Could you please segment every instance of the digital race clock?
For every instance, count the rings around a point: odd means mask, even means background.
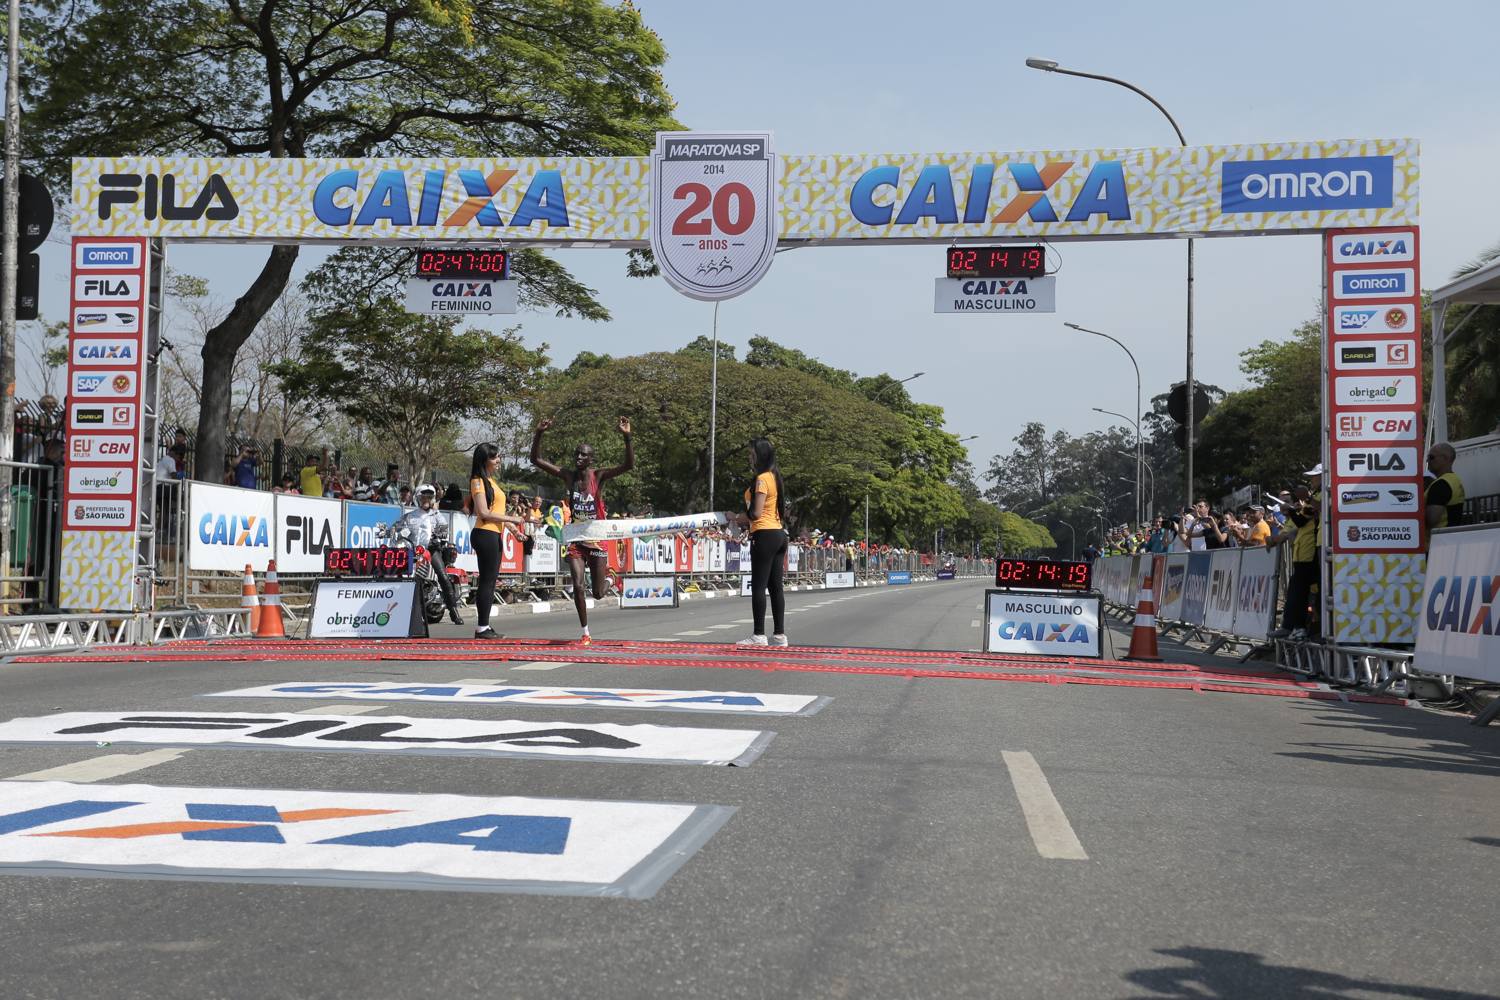
[[[1045,276],[1045,248],[1040,245],[1018,246],[950,247],[947,251],[947,278],[1026,278]]]
[[[412,575],[411,551],[403,547],[382,547],[375,548],[332,548],[325,550],[325,576],[357,576],[403,578]]]
[[[437,279],[486,279],[500,280],[508,277],[509,254],[507,250],[496,248],[464,248],[444,249],[422,248],[417,251],[417,277]]]
[[[1002,589],[1084,592],[1091,590],[1091,568],[1089,563],[1083,562],[1002,558],[997,560],[996,577],[996,587]]]

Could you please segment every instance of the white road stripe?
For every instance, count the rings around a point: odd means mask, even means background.
[[[382,705],[368,705],[360,704],[352,705],[344,703],[297,710],[294,714],[325,715],[337,715],[364,714],[383,710],[389,706]]]
[[[133,754],[113,754],[100,756],[35,772],[18,775],[6,780],[29,781],[48,781],[93,782],[112,778],[177,759],[189,751],[184,748],[164,748]]]
[[[559,662],[531,662],[513,666],[512,669],[519,671],[547,671],[556,669],[561,667],[575,665],[570,661],[563,661]]]
[[[701,636],[710,634],[709,630],[686,630],[675,634],[679,636]]]
[[[749,618],[744,619],[738,619],[733,622],[736,624],[753,624],[753,619]]]
[[[1002,757],[1007,767],[1030,833],[1039,854],[1044,858],[1071,860],[1089,860],[1038,764],[1028,751],[1002,751]]]
[[[970,623],[970,628],[976,628],[981,626],[981,621],[978,619],[973,619]]]
[[[501,685],[508,682],[502,678],[469,678],[452,681],[446,683],[458,685]]]
[[[741,625],[738,623],[728,623],[726,624],[718,624],[709,626],[709,628],[714,630],[733,629],[738,629]]]

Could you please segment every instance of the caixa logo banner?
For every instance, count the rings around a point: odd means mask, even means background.
[[[1500,525],[1433,531],[1429,545],[1424,588],[1417,621],[1416,654],[1424,669],[1492,682],[1500,682]]]
[[[189,568],[195,570],[242,571],[247,564],[262,573],[274,554],[273,543],[275,494],[195,482],[189,485]]]
[[[572,895],[650,897],[733,812],[726,807],[559,799],[77,784],[58,782],[0,782],[0,865],[23,872],[186,879],[200,881],[233,880],[386,888],[546,892]]]

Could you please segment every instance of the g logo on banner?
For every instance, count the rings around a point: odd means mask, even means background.
[[[651,246],[664,276],[677,291],[699,300],[716,301],[736,296],[752,288],[768,270],[774,256],[779,205],[776,177],[777,166],[770,133],[659,132],[652,159],[651,206]]]

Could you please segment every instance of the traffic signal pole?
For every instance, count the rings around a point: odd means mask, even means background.
[[[3,280],[3,292],[0,296],[0,462],[10,463],[15,459],[14,448],[16,404],[16,317],[19,251],[19,202],[20,110],[18,94],[19,54],[19,0],[9,0],[4,165],[3,221],[3,253],[0,257],[0,276]],[[11,466],[0,466],[0,523],[8,527],[13,524],[11,505]],[[10,563],[10,530],[0,530],[0,576],[8,575]]]

